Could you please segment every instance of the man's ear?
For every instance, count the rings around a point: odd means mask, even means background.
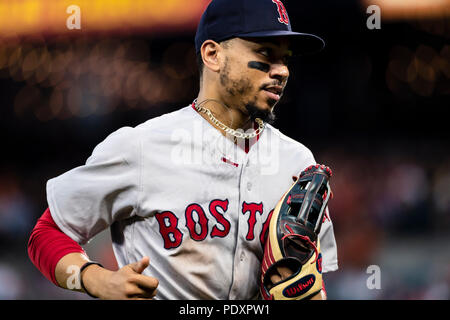
[[[203,43],[203,44],[201,48],[201,53],[204,66],[214,72],[219,72],[220,70],[220,64],[219,53],[221,49],[220,45],[216,42],[212,40],[208,40]]]

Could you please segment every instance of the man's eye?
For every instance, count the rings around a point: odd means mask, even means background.
[[[269,57],[269,50],[265,49],[262,49],[258,51],[260,54],[266,57]]]

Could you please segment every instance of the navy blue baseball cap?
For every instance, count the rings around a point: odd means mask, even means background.
[[[314,53],[321,51],[325,47],[325,42],[319,37],[314,34],[293,32],[291,26],[290,20],[284,5],[281,0],[212,0],[203,14],[199,23],[195,39],[196,51],[198,55],[202,45],[206,40],[212,40],[218,42],[224,41],[235,37],[246,38],[281,37],[279,36],[289,37],[291,45],[291,49],[294,55]]]

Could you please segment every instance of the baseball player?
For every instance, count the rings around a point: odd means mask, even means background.
[[[37,268],[57,286],[82,292],[103,299],[250,299],[259,297],[261,268],[269,216],[282,196],[302,170],[317,163],[310,150],[273,127],[274,109],[281,97],[289,76],[287,61],[293,55],[320,51],[325,43],[315,35],[292,32],[288,15],[282,2],[278,0],[213,0],[202,16],[195,39],[201,78],[200,92],[192,104],[176,111],[147,121],[133,128],[125,127],[114,132],[98,145],[84,164],[48,181],[47,194],[48,208],[38,221],[29,239],[28,250],[30,258]],[[110,228],[114,253],[120,270],[108,270],[87,256],[81,246],[106,228]],[[337,254],[332,222],[327,210],[319,233],[323,272],[337,270]],[[274,284],[287,277],[293,272],[281,266],[269,277]],[[312,298],[324,298],[324,290]],[[79,286],[73,280],[74,275],[78,276]]]

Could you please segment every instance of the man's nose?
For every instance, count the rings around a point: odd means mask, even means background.
[[[288,79],[289,75],[289,70],[286,64],[282,63],[276,63],[278,64],[273,64],[270,71],[270,77],[273,78],[274,78],[282,82],[286,81]]]

